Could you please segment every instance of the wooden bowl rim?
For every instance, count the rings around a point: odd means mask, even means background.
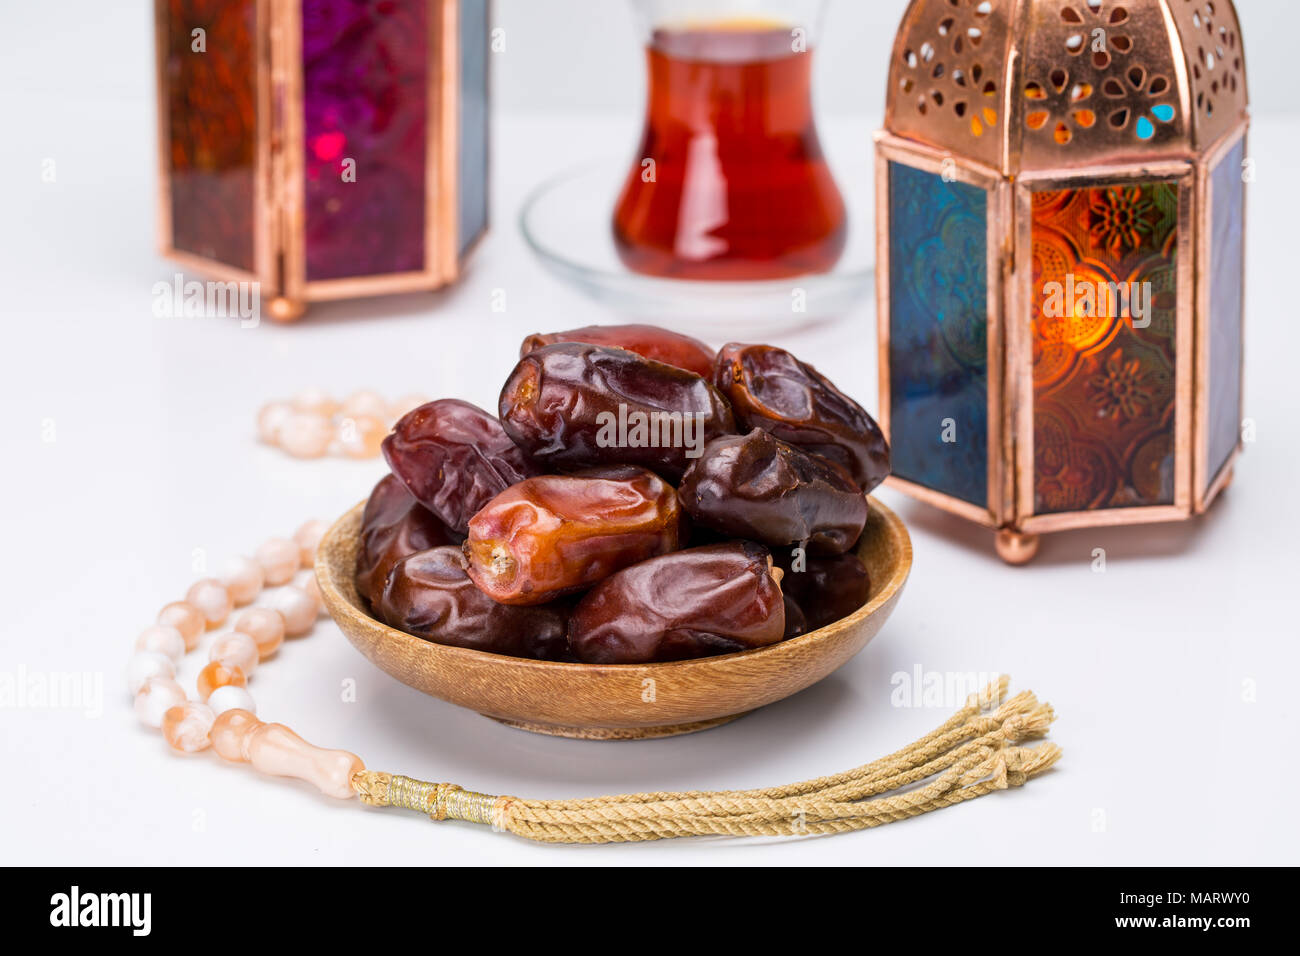
[[[562,673],[624,675],[644,678],[647,669],[662,673],[691,668],[707,668],[738,661],[756,659],[779,649],[786,653],[808,650],[845,629],[863,622],[892,599],[906,582],[912,565],[913,550],[909,532],[897,514],[873,497],[867,496],[872,512],[884,520],[884,531],[896,540],[899,552],[894,572],[868,601],[852,614],[802,635],[759,648],[677,661],[630,664],[597,664],[529,659],[428,641],[388,625],[353,603],[335,581],[335,569],[329,561],[319,562],[315,570],[318,584],[327,597],[325,604],[333,617],[335,605],[363,619],[365,626],[377,628],[386,638],[401,642],[419,654],[449,655],[452,660],[459,658],[466,662],[527,669],[545,668],[557,676]],[[328,545],[343,533],[343,527],[364,509],[364,500],[335,520],[321,540],[317,553],[330,555],[335,550]],[[348,579],[352,577],[353,569],[347,569]]]

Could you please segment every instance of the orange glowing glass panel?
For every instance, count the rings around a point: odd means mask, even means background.
[[[1038,192],[1033,195],[1033,344],[1034,510],[1039,514],[1173,504],[1175,484],[1175,406],[1177,249],[1179,192],[1176,183],[1150,182],[1114,186]]]

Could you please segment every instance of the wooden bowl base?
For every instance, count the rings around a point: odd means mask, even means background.
[[[824,627],[763,648],[694,659],[644,664],[587,664],[508,657],[474,649],[433,643],[390,627],[375,619],[354,586],[363,504],[357,505],[334,525],[319,544],[315,569],[325,605],[349,640],[372,662],[399,680],[430,695],[530,732],[583,740],[655,739],[706,730],[806,689],[844,664],[878,633],[899,599],[912,562],[911,541],[899,517],[874,500],[857,552],[870,574],[872,589],[867,603],[851,614]]]
[[[662,738],[694,733],[711,729],[731,722],[752,712],[746,712],[700,721],[667,725],[633,728],[605,728],[571,727],[490,717],[489,718],[509,727],[534,733],[576,739],[599,740],[636,740]]]

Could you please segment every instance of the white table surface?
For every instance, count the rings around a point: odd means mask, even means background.
[[[1295,785],[1297,634],[1297,375],[1300,335],[1291,293],[1299,223],[1293,157],[1300,153],[1300,121],[1260,118],[1251,144],[1259,175],[1250,200],[1247,409],[1259,429],[1230,491],[1206,518],[1180,525],[1066,533],[1047,539],[1034,566],[1010,570],[993,557],[989,533],[885,491],[912,531],[916,562],[905,596],[878,639],[839,672],[800,695],[706,734],[648,742],[587,742],[548,738],[510,729],[402,686],[360,657],[328,619],[261,668],[250,683],[263,717],[285,722],[315,743],[356,750],[372,766],[485,791],[554,798],[634,790],[754,787],[839,771],[892,751],[945,719],[951,707],[893,707],[894,674],[1007,671],[1059,709],[1052,736],[1066,751],[1059,768],[1028,786],[906,823],[834,838],[787,841],[683,841],[593,848],[541,847],[465,824],[433,825],[405,812],[366,810],[204,755],[179,759],[133,717],[121,675],[135,635],[191,583],[196,548],[216,564],[312,517],[333,517],[362,498],[384,470],[381,462],[299,462],[254,441],[257,407],[307,386],[462,397],[490,407],[524,333],[618,319],[546,275],[525,248],[514,222],[520,199],[539,180],[581,159],[630,150],[635,130],[626,118],[498,118],[493,231],[461,285],[445,293],[316,306],[300,326],[241,329],[234,320],[153,318],[150,289],[177,271],[154,253],[151,104],[133,100],[10,95],[0,101],[14,136],[0,152],[4,342],[0,349],[6,526],[0,568],[4,591],[0,673],[88,672],[103,678],[103,713],[0,706],[5,785],[0,787],[0,856],[8,863],[310,864],[1297,863]],[[870,302],[836,322],[778,338],[874,409],[874,311]],[[840,176],[864,176],[870,117],[824,123]],[[40,181],[42,158],[56,158],[57,182]],[[492,289],[506,289],[507,312],[490,311]],[[1091,570],[1094,547],[1109,555],[1105,574]],[[187,684],[205,656],[194,653],[183,672]],[[340,700],[345,681],[355,681],[356,702]]]

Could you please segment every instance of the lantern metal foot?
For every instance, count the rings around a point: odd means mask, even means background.
[[[1034,534],[1026,534],[1004,527],[996,532],[995,546],[999,557],[1006,563],[1012,565],[1022,565],[1028,563],[1036,556],[1039,546],[1039,536]]]
[[[268,304],[268,313],[271,319],[278,323],[291,323],[296,321],[306,313],[306,303],[301,300],[276,295]]]

